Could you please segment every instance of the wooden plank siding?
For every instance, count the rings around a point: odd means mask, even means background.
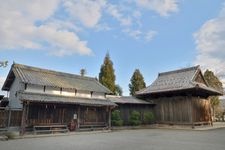
[[[123,125],[130,125],[129,123],[130,113],[131,115],[132,111],[136,111],[140,112],[141,116],[141,121],[143,124],[144,117],[144,113],[147,112],[152,112],[154,115],[154,108],[153,110],[154,105],[150,105],[138,104],[118,104],[118,107],[116,109],[120,110],[121,119],[123,120]]]
[[[29,110],[28,115],[27,126],[41,125],[60,124],[68,124],[73,120],[74,114],[77,114],[77,120],[79,124],[78,127],[82,126],[83,125],[96,125],[103,124],[107,125],[108,123],[108,116],[107,107],[87,106],[75,105],[63,104],[65,105],[59,104],[38,104],[34,103],[36,104],[29,104]]]
[[[4,128],[8,127],[8,122],[9,124],[9,126],[13,127],[16,126],[20,126],[21,124],[22,111],[18,110],[11,110],[11,112],[8,110],[3,109],[1,110],[0,111],[0,128]],[[8,119],[10,118],[10,122]],[[9,115],[10,115],[12,116],[9,117]]]
[[[152,100],[156,103],[155,109],[156,121],[157,123],[174,124],[194,124],[202,122],[210,122],[210,105],[209,100],[203,99],[197,97],[185,96],[176,96],[172,97],[163,97]]]
[[[8,117],[8,111],[4,110],[0,110],[0,128],[4,128],[7,127]]]

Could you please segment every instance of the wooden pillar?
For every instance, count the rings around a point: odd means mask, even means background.
[[[188,98],[189,98],[191,102],[190,103],[190,119],[192,126],[193,129],[194,127],[194,118],[193,105],[193,97],[192,96],[188,96]]]
[[[80,113],[80,107],[82,106],[78,105],[77,118],[77,129],[81,128],[80,127],[80,121],[81,113],[80,115],[81,111]]]
[[[213,126],[212,112],[212,109],[210,99],[208,99],[208,104],[209,102],[208,108],[209,106],[208,110],[209,108],[209,113],[210,117],[209,115],[210,119],[211,126]]]
[[[9,107],[8,112],[8,119],[7,126],[9,129],[11,122],[11,107]]]
[[[108,128],[111,129],[111,107],[109,105],[108,110]]]
[[[26,118],[27,106],[26,102],[23,102],[23,106],[22,117],[21,124],[20,135],[24,135],[25,131],[26,122]]]

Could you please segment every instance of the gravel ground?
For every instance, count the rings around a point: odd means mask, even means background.
[[[106,133],[86,134],[62,136],[57,136],[37,138],[23,139],[12,140],[6,141],[0,141],[0,150],[63,150],[70,150],[74,149],[79,150],[134,150],[225,150],[225,128],[219,129],[206,131],[180,130],[156,129],[129,130],[124,130]]]

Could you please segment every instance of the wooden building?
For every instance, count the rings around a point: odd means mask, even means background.
[[[117,105],[106,98],[106,94],[110,94],[111,91],[98,82],[95,78],[87,77],[44,69],[18,64],[13,64],[5,82],[1,90],[9,91],[9,104],[10,110],[22,110],[21,125],[21,133],[23,134],[27,128],[40,129],[50,129],[50,127],[54,127],[58,128],[63,126],[66,127],[69,125],[74,129],[101,127],[110,127],[110,121],[111,109]]]
[[[209,87],[207,83],[204,78],[199,66],[195,66],[197,67],[192,67],[178,70],[161,73],[159,73],[158,77],[151,85],[146,88],[141,90],[136,93],[136,97],[146,100],[151,100],[156,104],[155,109],[155,114],[157,123],[168,124],[173,124],[192,125],[192,126],[200,124],[212,124],[211,112],[211,108],[209,99],[209,96],[222,95],[222,92],[221,92]]]
[[[154,115],[154,108],[155,104],[151,101],[145,101],[132,96],[115,96],[109,95],[111,96],[107,96],[107,98],[118,105],[115,109],[119,110],[120,112],[121,118],[123,121],[123,125],[130,125],[129,120],[130,116],[132,112],[132,111],[136,111],[140,113],[141,117],[141,121],[143,125],[144,121],[144,113],[147,113],[152,112]]]

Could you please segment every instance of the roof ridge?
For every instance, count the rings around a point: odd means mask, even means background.
[[[175,70],[171,71],[162,72],[157,75],[159,76],[171,74],[183,72],[192,70],[196,70],[200,68],[200,65],[196,65],[198,66],[189,67]]]
[[[38,71],[44,72],[50,74],[60,75],[70,77],[76,77],[80,79],[87,80],[96,80],[94,77],[84,76],[79,75],[65,72],[57,71],[49,69],[42,68],[31,66],[21,64],[15,63],[12,65],[12,67],[17,68],[21,68],[31,70],[39,72]]]

